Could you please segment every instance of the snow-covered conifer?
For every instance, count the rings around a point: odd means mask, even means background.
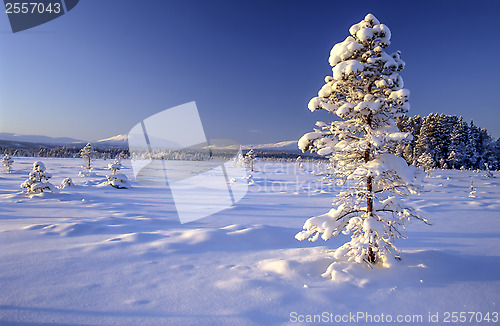
[[[472,120],[468,129],[468,137],[467,142],[465,145],[465,157],[466,167],[470,168],[475,169],[479,168],[480,152],[479,147],[480,141],[478,132],[478,128],[474,124]]]
[[[7,154],[6,153],[2,159],[2,164],[5,168],[8,173],[11,173],[12,167],[12,165],[14,161],[11,157],[11,156]]]
[[[115,174],[123,167],[119,158],[118,157],[114,159],[114,163],[109,163],[108,165],[108,169],[110,170]]]
[[[88,176],[91,174],[92,170],[92,160],[96,152],[95,151],[90,143],[88,143],[85,147],[80,150],[80,156],[83,160],[83,164],[81,166],[83,170],[79,174],[79,176]]]
[[[458,168],[465,164],[465,145],[467,142],[467,124],[464,122],[462,117],[460,116],[458,120],[454,126],[450,136],[449,147],[449,151],[448,160],[453,168]]]
[[[349,31],[351,35],[332,48],[329,60],[333,74],[325,78],[325,84],[309,103],[308,108],[313,111],[322,109],[339,116],[343,120],[328,123],[318,122],[315,130],[302,136],[297,144],[303,152],[308,150],[330,158],[332,170],[329,177],[344,186],[344,190],[334,200],[334,208],[325,214],[309,218],[304,225],[304,230],[295,236],[299,240],[316,241],[321,234],[324,241],[343,233],[351,235],[351,240],[335,250],[335,259],[346,257],[351,261],[372,263],[383,262],[390,253],[397,256],[398,251],[392,242],[401,237],[405,222],[412,218],[422,220],[402,197],[419,192],[422,184],[423,173],[414,166],[409,166],[404,159],[391,154],[396,144],[411,139],[411,134],[400,132],[394,121],[409,110],[409,90],[403,88],[403,81],[398,72],[405,68],[399,51],[389,54],[384,51],[390,43],[391,32],[387,26],[380,23],[372,14],[368,14],[361,22],[352,26]],[[324,275],[332,274],[333,263]]]
[[[119,158],[117,158],[119,157],[115,158],[114,163],[112,163],[108,164],[108,169],[112,171],[113,172],[111,175],[107,175],[106,178],[108,179],[107,184],[111,185],[113,187],[120,189],[127,189],[131,187],[130,182],[127,176],[121,173],[117,172],[123,167]]]
[[[417,161],[417,167],[419,158],[424,154],[429,154],[430,159],[434,161],[435,148],[437,131],[437,115],[432,113],[423,119],[422,124],[420,131],[419,136],[415,144],[414,156]],[[435,167],[435,162],[431,164]]]
[[[38,161],[33,164],[33,168],[29,175],[28,179],[25,180],[20,186],[21,188],[25,188],[27,194],[32,194],[41,193],[47,191],[55,192],[58,189],[48,181],[52,176],[50,173],[46,172],[46,168],[43,162]]]
[[[256,158],[256,157],[255,153],[253,149],[250,149],[245,155],[245,162],[246,166],[250,168],[250,171],[254,172],[254,162]]]
[[[417,166],[425,170],[426,171],[428,171],[434,168],[435,168],[435,163],[430,153],[426,152],[423,152],[417,159]]]

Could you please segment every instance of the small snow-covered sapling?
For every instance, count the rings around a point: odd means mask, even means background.
[[[2,159],[2,164],[5,168],[8,173],[11,173],[12,167],[12,165],[14,161],[11,157],[11,156],[7,154],[6,153]]]
[[[255,153],[253,149],[251,149],[246,153],[245,158],[245,162],[246,166],[250,168],[250,171],[254,172],[254,162],[256,158],[256,157]]]
[[[108,164],[108,169],[112,171],[113,172],[111,175],[107,175],[106,178],[108,179],[107,184],[108,184],[115,188],[120,189],[127,189],[131,187],[130,182],[126,175],[117,172],[123,167],[119,158],[115,158],[114,163],[112,163]]]
[[[90,176],[92,171],[92,159],[96,152],[95,151],[90,143],[88,143],[85,147],[80,150],[80,156],[83,160],[83,165],[82,163],[81,167],[83,170],[78,175],[82,177],[86,176]]]
[[[33,168],[28,177],[20,186],[21,188],[25,188],[27,194],[44,193],[42,192],[49,191],[54,192],[58,189],[48,181],[52,176],[50,173],[46,172],[46,168],[43,162],[37,161],[33,164]]]
[[[470,190],[469,197],[471,198],[475,198],[476,196],[476,190],[473,183],[473,179],[471,179],[470,182]]]

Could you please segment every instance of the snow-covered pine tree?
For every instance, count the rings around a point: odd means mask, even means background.
[[[492,143],[493,159],[492,166],[493,164],[493,169],[499,170],[500,168],[500,138],[499,138],[494,142]]]
[[[126,175],[117,172],[123,167],[119,158],[117,158],[119,157],[115,158],[114,163],[112,163],[108,164],[108,169],[112,171],[113,172],[111,175],[107,175],[106,178],[108,179],[107,184],[108,184],[115,188],[122,189],[127,189],[131,187],[130,182]]]
[[[414,156],[414,152],[415,144],[418,138],[420,131],[422,123],[422,118],[418,115],[411,117],[404,115],[402,117],[396,119],[396,125],[400,131],[409,133],[412,135],[412,139],[406,143],[402,142],[397,145],[395,154],[404,158],[408,164],[412,164],[415,165],[416,159]],[[398,152],[402,154],[400,156]]]
[[[117,156],[114,160],[114,163],[109,163],[108,165],[108,169],[110,170],[115,174],[123,167],[119,158]]]
[[[28,179],[23,182],[20,186],[21,188],[25,188],[27,194],[31,194],[42,193],[46,191],[56,192],[57,188],[48,181],[52,176],[50,173],[46,172],[46,168],[43,162],[38,161],[33,164],[32,172],[29,173]]]
[[[421,167],[418,163],[422,155],[426,154],[430,157],[433,162],[432,165],[435,166],[437,162],[434,162],[437,131],[437,114],[432,113],[423,119],[422,124],[420,131],[419,136],[415,144],[414,156],[417,161],[417,166]]]
[[[245,155],[245,160],[246,166],[250,168],[250,171],[254,172],[254,162],[256,158],[256,157],[255,153],[253,149],[250,149]]]
[[[433,145],[435,150],[435,155],[434,159],[438,164],[438,168],[443,168],[449,155],[449,139],[450,139],[453,127],[456,123],[456,117],[443,114],[437,115],[437,133],[436,133]]]
[[[468,133],[467,142],[465,145],[465,160],[467,168],[475,169],[479,168],[480,153],[479,148],[480,141],[478,132],[478,128],[474,124],[472,120],[468,129]]]
[[[96,152],[95,151],[90,143],[86,143],[88,144],[80,150],[80,156],[83,160],[83,164],[81,166],[83,170],[79,174],[79,176],[90,176],[92,171],[92,160]]]
[[[368,14],[361,22],[352,26],[349,31],[351,35],[342,42],[335,45],[331,51],[329,61],[334,75],[325,77],[326,83],[307,106],[312,111],[323,109],[338,116],[343,120],[328,123],[317,122],[318,129],[301,137],[298,144],[303,153],[308,150],[330,158],[333,168],[330,177],[345,187],[336,197],[333,208],[328,213],[307,219],[303,228],[295,237],[299,240],[316,241],[321,234],[322,239],[327,240],[342,233],[351,234],[351,240],[334,251],[334,258],[339,259],[345,257],[350,261],[373,263],[384,262],[390,253],[397,257],[398,251],[393,243],[396,238],[404,237],[401,232],[405,222],[412,217],[426,222],[400,197],[420,191],[423,174],[419,169],[406,163],[404,159],[390,153],[396,144],[409,139],[411,135],[399,131],[395,124],[395,118],[402,116],[409,108],[409,91],[403,88],[403,80],[398,74],[404,67],[399,51],[389,55],[384,50],[390,43],[391,32],[387,26],[380,23],[372,14]],[[325,274],[332,274],[333,262]]]
[[[435,163],[430,153],[426,152],[425,152],[419,156],[417,160],[417,166],[425,170],[426,171],[428,171],[434,168],[435,168]]]
[[[465,164],[465,145],[467,142],[467,124],[463,121],[463,117],[461,115],[458,120],[454,126],[450,136],[449,144],[449,150],[448,161],[453,169],[457,169]]]
[[[5,168],[7,172],[7,173],[11,173],[12,169],[12,165],[14,161],[11,157],[11,156],[7,154],[6,153],[2,159],[2,164]]]
[[[482,169],[485,165],[490,163],[490,162],[494,161],[493,146],[493,141],[491,137],[485,128],[477,128],[479,136],[479,142],[478,151],[480,156],[478,168]]]

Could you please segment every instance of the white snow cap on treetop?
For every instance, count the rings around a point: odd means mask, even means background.
[[[356,55],[358,51],[360,51],[364,46],[356,41],[354,37],[348,36],[343,42],[335,44],[332,49],[330,53],[329,64],[333,66],[342,61],[350,59]]]
[[[39,172],[45,172],[46,170],[46,168],[43,162],[39,161],[37,161],[33,163],[33,170]]]
[[[330,53],[329,63],[332,67],[336,65],[340,62],[355,58],[360,50],[363,48],[363,43],[371,40],[378,39],[380,47],[387,47],[390,43],[391,33],[389,28],[385,25],[380,23],[376,17],[371,14],[367,14],[364,19],[360,22],[351,26],[349,31],[352,36],[348,36],[343,42],[334,45]]]

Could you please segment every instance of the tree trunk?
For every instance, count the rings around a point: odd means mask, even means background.
[[[373,189],[372,185],[373,181],[373,177],[368,175],[366,184],[367,186],[367,209],[366,211],[368,216],[372,216],[371,215],[373,211],[373,192],[372,194]],[[364,162],[367,163],[370,161],[370,147],[365,151],[364,156]],[[367,115],[366,123],[368,126],[368,128],[371,128],[372,118],[371,114]]]
[[[368,192],[367,199],[367,213],[370,217],[372,215],[373,209],[373,205],[372,186],[373,180],[372,176],[368,176],[367,179],[367,194]]]
[[[366,181],[367,203],[366,214],[367,212],[367,217],[371,217],[373,212],[373,176],[368,176]],[[373,250],[371,242],[369,249],[368,247],[367,258],[368,262],[375,263],[377,256]],[[370,160],[370,147],[364,152],[364,160],[367,164]],[[371,127],[371,114],[367,116],[367,124],[370,129]]]

